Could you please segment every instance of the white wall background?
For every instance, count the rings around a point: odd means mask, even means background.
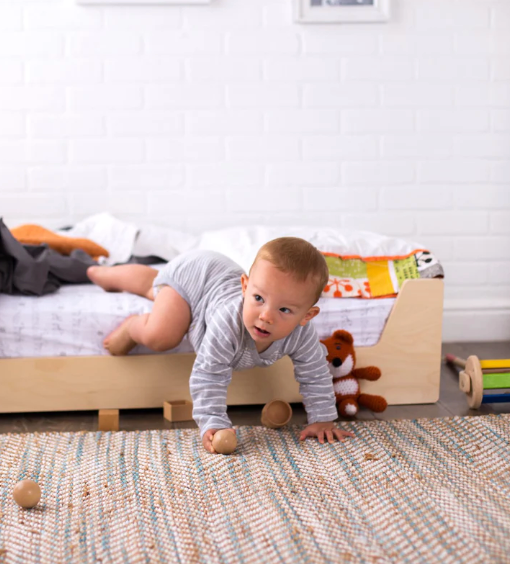
[[[31,221],[55,228],[105,209],[123,219],[161,224],[193,232],[243,223],[329,225],[350,229],[367,229],[424,242],[442,261],[447,271],[444,339],[510,339],[510,3],[506,0],[394,0],[392,21],[384,24],[294,24],[290,0],[214,0],[206,6],[76,6],[73,0],[0,0],[0,212],[9,227]]]

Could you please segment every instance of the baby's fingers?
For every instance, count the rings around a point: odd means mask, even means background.
[[[301,441],[305,440],[308,436],[309,437],[315,436],[315,433],[306,429],[304,429],[301,433],[299,439]]]
[[[215,454],[216,452],[212,444],[212,438],[214,433],[208,431],[204,434],[203,439],[203,445],[206,450],[210,453]]]
[[[354,435],[352,432],[344,431],[340,429],[334,428],[333,433],[335,436],[339,441],[343,441],[346,437],[354,437]]]

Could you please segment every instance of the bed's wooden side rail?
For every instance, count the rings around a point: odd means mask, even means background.
[[[145,355],[125,357],[95,356],[73,357],[6,359],[0,361],[0,412],[86,410],[116,408],[138,408],[162,406],[166,399],[189,399],[188,382],[194,355],[177,354],[179,355]],[[188,374],[188,380],[172,374]]]
[[[110,357],[106,356],[5,359],[0,359],[0,412],[24,412],[162,407],[164,400],[189,399],[189,377],[194,359],[194,354],[176,354],[172,355],[147,355],[124,357]],[[361,384],[365,391],[384,395],[390,404],[419,403],[431,403],[437,401],[439,393],[443,280],[407,280],[403,286],[378,344],[372,347],[357,348],[358,366],[377,365],[383,370],[380,381]],[[227,400],[229,405],[262,404],[274,398],[281,398],[291,402],[301,400],[294,377],[291,360],[285,357],[270,367],[235,373],[228,392]]]
[[[368,393],[383,395],[391,405],[404,404],[435,403],[439,398],[443,300],[443,279],[405,280],[379,341],[375,346],[357,348],[357,366],[375,365],[381,369],[382,375],[378,381],[362,383],[362,390]]]
[[[189,378],[194,360],[195,354],[174,354],[170,355],[137,355],[126,357],[94,356],[82,357],[0,359],[0,413],[107,409],[111,408],[120,409],[162,407],[164,401],[190,399],[189,388]],[[228,391],[228,405],[256,404],[264,403],[276,397],[282,397],[292,401],[301,401],[297,385],[293,377],[293,370],[291,360],[287,356],[268,368],[251,370],[235,374]]]

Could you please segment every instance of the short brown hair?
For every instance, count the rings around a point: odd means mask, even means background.
[[[329,270],[324,257],[313,245],[303,239],[295,237],[282,237],[270,241],[263,245],[259,250],[253,263],[254,264],[260,259],[267,260],[282,272],[292,274],[300,282],[305,282],[309,280],[315,284],[315,303],[317,302],[329,280]]]

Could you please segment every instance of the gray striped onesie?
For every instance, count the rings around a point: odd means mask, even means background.
[[[187,337],[197,354],[190,380],[190,390],[193,403],[193,417],[199,427],[202,436],[209,429],[230,428],[232,424],[226,413],[226,396],[233,370],[242,370],[260,366],[269,366],[287,354],[293,360],[295,377],[299,384],[309,423],[334,421],[337,417],[336,403],[331,377],[326,360],[326,353],[311,323],[297,327],[285,338],[274,342],[262,353],[257,352],[255,343],[244,326],[242,319],[243,298],[240,280],[243,271],[240,266],[222,254],[210,251],[191,251],[178,256],[162,269],[154,281],[155,294],[161,285],[171,286],[189,303],[191,311],[191,322]]]

